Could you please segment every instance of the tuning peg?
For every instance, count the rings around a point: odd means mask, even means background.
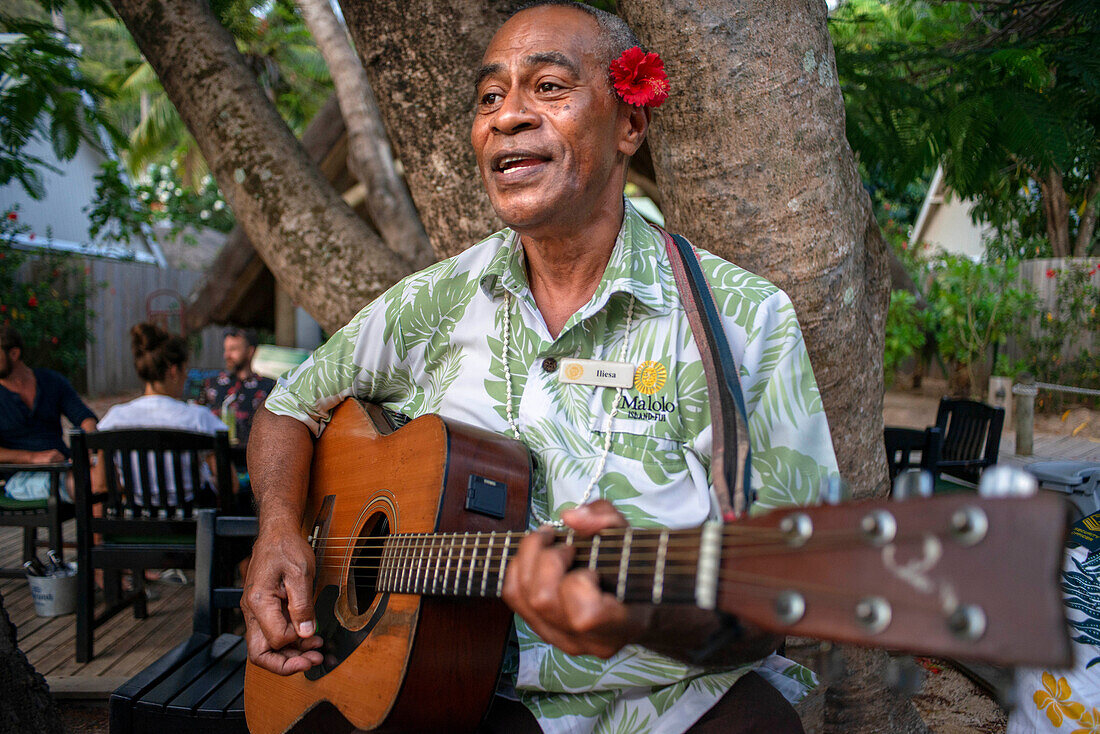
[[[903,501],[913,497],[926,498],[933,496],[934,480],[930,472],[918,469],[910,469],[900,473],[895,481],[892,492],[892,499],[896,501]]]
[[[991,498],[1012,497],[1025,497],[1035,495],[1038,490],[1038,483],[1035,477],[1019,468],[1003,464],[999,464],[983,471],[978,486],[978,492],[980,496]]]

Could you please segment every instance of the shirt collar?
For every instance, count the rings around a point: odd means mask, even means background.
[[[617,293],[633,295],[637,301],[656,313],[665,313],[672,308],[675,298],[675,289],[669,264],[662,237],[637,211],[629,201],[624,198],[624,218],[607,266],[591,300],[576,316],[586,318],[604,308],[611,296]],[[524,253],[518,234],[507,227],[491,237],[501,239],[501,244],[490,261],[480,281],[483,292],[492,300],[502,296],[506,290],[519,300],[529,295]]]

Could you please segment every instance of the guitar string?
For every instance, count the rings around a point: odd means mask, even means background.
[[[518,531],[506,531],[491,537],[489,533],[400,534],[382,537],[369,536],[356,542],[337,544],[324,544],[317,555],[343,554],[349,548],[358,548],[362,550],[375,550],[388,547],[396,547],[404,552],[429,549],[434,550],[451,543],[473,541],[471,548],[481,549],[504,541],[509,538],[513,541],[527,537],[529,533]],[[721,543],[725,547],[749,547],[759,545],[790,545],[786,541],[787,535],[778,530],[770,535],[775,541],[753,538],[740,538],[724,533]],[[662,543],[660,532],[646,529],[643,535],[632,535],[631,548],[642,548],[658,546]],[[831,539],[837,536],[853,539],[864,537],[861,531],[844,528],[816,531],[811,540]],[[665,543],[682,542],[698,543],[701,537],[701,531],[670,531]],[[617,542],[620,548],[625,540],[625,532],[609,533],[605,531],[599,535],[601,547],[614,546]],[[592,539],[574,537],[571,543],[562,534],[555,537],[558,545],[570,545],[581,548],[592,545]]]
[[[395,553],[385,559],[377,558],[365,563],[347,564],[348,570],[379,571],[383,564],[392,570],[402,571],[446,561],[443,556],[447,556],[459,566],[480,562],[483,568],[485,555],[473,551],[494,550],[493,563],[497,563],[504,548],[492,549],[487,545],[479,548],[452,548],[460,553],[456,556],[442,552],[444,547],[434,548],[423,546],[417,549],[423,551],[432,550],[433,555],[416,557],[405,548],[397,547]],[[806,552],[806,548],[782,544],[760,544],[754,547],[726,550],[722,555],[722,559],[732,559]],[[835,550],[837,546],[852,539],[841,537],[817,541],[810,550],[817,551]],[[637,554],[632,545],[628,563],[633,568],[639,563],[657,559],[658,555]],[[893,542],[894,545],[923,542],[927,534],[899,535]],[[689,555],[670,555],[666,553],[665,559],[666,563],[670,560],[695,562],[699,559],[697,549],[691,548],[697,552]],[[345,566],[343,560],[319,563],[317,568],[341,568]],[[604,562],[617,568],[621,562],[621,558],[610,557]],[[574,565],[583,565],[583,559],[591,559],[591,554],[587,553],[574,560]],[[607,548],[611,557],[613,548],[601,543],[600,551]],[[577,548],[581,553],[591,550],[589,546]],[[509,560],[514,557],[515,548],[509,548]],[[852,534],[856,538],[862,538],[862,534]],[[865,546],[868,550],[874,546]]]
[[[813,595],[809,603],[840,603],[865,600],[870,595],[865,592],[828,586],[810,581],[791,582],[787,579],[757,573],[739,572],[726,572],[718,576],[727,593],[735,591],[742,596],[749,594],[771,598],[775,588],[795,590]],[[499,572],[492,570],[486,575],[476,571],[471,582],[469,575],[459,575],[453,580],[447,579],[442,594],[433,593],[439,579],[409,580],[397,580],[375,586],[375,593],[393,593],[425,596],[499,598],[496,590],[499,580]],[[885,598],[893,610],[908,613],[924,613],[943,617],[944,609],[935,596],[928,595],[919,601],[913,601]],[[628,580],[625,592],[626,601],[643,601],[652,597],[652,585],[639,578]],[[685,590],[664,589],[664,595],[673,599],[679,597],[686,601],[694,601],[694,587]],[[485,593],[481,593],[481,583],[476,578],[482,576],[487,580]],[[450,594],[444,593],[447,586],[453,586],[456,590]],[[470,588],[470,593],[464,593],[465,588]]]

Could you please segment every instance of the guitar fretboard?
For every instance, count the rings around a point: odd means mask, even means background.
[[[589,538],[577,538],[570,532],[560,534],[557,542],[574,547],[573,568],[588,569],[596,574],[602,587],[622,601],[692,603],[705,608],[714,608],[721,538],[720,526],[709,524],[689,530],[643,530],[631,528],[608,531]],[[377,586],[378,591],[435,596],[474,597],[500,597],[508,565],[526,534],[521,532],[487,533],[393,535],[385,539],[380,556]]]

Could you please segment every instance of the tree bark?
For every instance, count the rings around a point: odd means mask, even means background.
[[[372,221],[388,247],[417,268],[425,267],[435,260],[429,240],[404,182],[398,174],[384,124],[364,69],[349,41],[328,0],[297,0],[297,4],[328,66],[348,135],[348,167],[366,190],[366,205]]]
[[[0,595],[0,692],[0,732],[10,732],[14,734],[62,734],[62,724],[58,710],[51,697],[45,679],[30,664],[23,653],[16,645],[17,635]]]
[[[1093,169],[1084,195],[1083,206],[1083,211],[1080,219],[1073,249],[1073,257],[1087,257],[1089,248],[1095,233],[1098,215],[1098,197],[1100,197],[1100,164]]]
[[[661,53],[674,88],[668,103],[655,112],[649,140],[668,224],[697,244],[764,276],[788,292],[796,306],[828,416],[842,473],[860,497],[882,492],[887,482],[882,436],[882,365],[885,316],[888,302],[887,249],[873,215],[844,134],[844,112],[823,3],[806,0],[759,3],[742,0],[621,0],[620,10],[645,42]]]
[[[112,4],[159,77],[167,93],[195,139],[243,229],[284,288],[328,330],[335,330],[388,286],[412,270],[413,264],[387,248],[375,233],[342,200],[311,161],[268,100],[231,38],[202,0],[113,0]]]
[[[379,106],[420,215],[438,256],[452,256],[486,237],[501,226],[482,187],[470,141],[470,128],[473,112],[475,74],[488,41],[517,3],[486,0],[426,0],[411,5],[403,0],[341,1],[342,10],[371,84],[379,97]]]
[[[1067,197],[1061,172],[1056,167],[1052,166],[1045,176],[1035,176],[1040,188],[1047,235],[1054,257],[1067,257],[1071,255],[1068,224],[1069,210]]]
[[[812,0],[783,0],[765,4],[746,0],[620,0],[620,10],[646,44],[661,53],[674,88],[668,103],[655,112],[649,140],[668,225],[697,244],[772,280],[791,296],[799,316],[828,417],[841,471],[859,497],[882,494],[887,486],[882,420],[884,326],[889,294],[887,246],[876,223],[844,132],[844,112],[826,20],[826,4]],[[925,728],[909,701],[885,693],[875,673],[886,666],[885,652],[842,648],[845,664],[853,673],[831,684],[824,699],[826,732],[920,732]]]

